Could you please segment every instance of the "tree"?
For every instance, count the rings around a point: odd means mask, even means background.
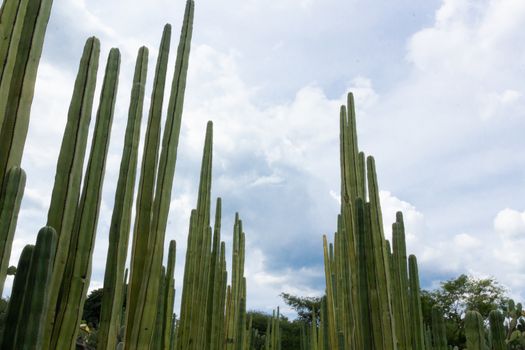
[[[281,293],[280,295],[283,299],[286,304],[296,311],[298,315],[298,321],[306,323],[308,325],[310,325],[312,321],[312,314],[315,309],[315,318],[318,324],[320,320],[320,314],[321,302],[323,297],[304,297],[296,296],[286,293]]]
[[[439,289],[431,291],[422,291],[421,298],[424,321],[429,325],[431,318],[431,310],[433,305],[438,305],[443,312],[446,322],[447,338],[450,345],[464,346],[465,338],[463,319],[467,310],[475,310],[479,312],[485,320],[491,311],[497,309],[502,310],[508,301],[505,288],[498,283],[494,278],[489,278],[481,279],[463,274],[456,278],[443,282]]]

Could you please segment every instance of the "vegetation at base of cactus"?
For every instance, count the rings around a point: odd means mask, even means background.
[[[82,174],[96,83],[100,50],[100,44],[98,39],[91,37],[86,41],[80,63],[68,112],[68,116],[57,164],[55,177],[47,221],[47,225],[55,228],[58,235],[58,244],[53,269],[53,273],[49,288],[50,292],[49,308],[45,317],[45,324],[43,340],[44,350],[50,344],[59,292],[63,277],[76,213],[80,196]]]
[[[0,295],[2,294],[5,281],[8,271],[9,262],[14,235],[21,203],[25,187],[26,177],[24,170],[18,167],[13,167],[8,172],[6,176],[5,187],[0,196]]]
[[[54,324],[51,342],[51,348],[67,349],[74,346],[82,309],[89,285],[91,269],[91,262],[98,219],[106,160],[113,117],[120,65],[120,54],[118,49],[112,49],[109,54],[104,80],[101,91],[101,95],[91,150],[86,172],[82,194],[76,216],[66,263],[66,267],[60,290],[60,298],[57,304],[57,312]]]
[[[104,291],[102,303],[100,326],[98,334],[98,349],[112,349],[116,347],[117,334],[120,327],[120,320],[122,304],[123,286],[122,281],[124,274],[127,253],[133,203],[140,131],[147,71],[148,55],[148,48],[142,47],[139,51],[136,62],[132,91],[122,157],[120,167],[120,172],[115,197],[115,204],[112,216],[109,235],[109,244],[106,261],[106,267],[104,279]]]
[[[9,169],[20,164],[27,134],[37,72],[52,4],[52,0],[35,0],[31,1],[5,0],[0,11],[0,29],[2,37],[0,48],[0,191],[4,186],[4,179]]]

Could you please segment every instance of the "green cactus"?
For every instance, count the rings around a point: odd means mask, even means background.
[[[486,344],[485,337],[485,331],[483,323],[483,319],[481,315],[476,311],[467,311],[464,322],[465,328],[466,342],[467,350],[487,350],[488,348]]]
[[[55,312],[66,263],[76,213],[80,196],[83,166],[90,123],[97,75],[100,50],[100,44],[98,39],[91,37],[86,42],[80,63],[69,108],[67,121],[57,164],[54,184],[47,221],[47,225],[55,228],[58,235],[58,244],[53,269],[53,273],[50,285],[50,296],[49,307],[47,311],[43,339],[44,350],[49,348],[55,317]]]
[[[171,25],[165,25],[163,32],[156,65],[151,102],[148,118],[143,151],[140,176],[137,197],[131,256],[130,280],[129,284],[126,313],[126,339],[128,339],[131,329],[138,326],[135,322],[135,315],[140,291],[144,276],[143,271],[149,243],[151,214],[160,141],[160,130],[164,93],[171,35]]]
[[[0,295],[2,294],[5,281],[8,270],[13,240],[22,198],[25,189],[26,177],[24,170],[18,167],[13,167],[8,171],[5,189],[0,197],[0,283]]]
[[[445,322],[443,316],[441,309],[435,304],[432,308],[432,328],[433,350],[447,350],[447,342]]]
[[[11,296],[8,306],[5,321],[5,326],[0,343],[0,348],[4,350],[18,350],[16,343],[16,335],[18,331],[18,327],[24,326],[26,323],[24,319],[25,316],[19,311],[23,309],[25,292],[28,288],[27,286],[33,253],[35,247],[32,245],[26,245],[21,253],[17,267],[17,273],[14,279]]]
[[[52,5],[52,0],[35,0],[31,1],[7,0],[3,2],[0,14],[0,31],[2,43],[0,49],[0,191],[4,186],[4,178],[12,167],[20,165],[28,129],[30,113],[38,67],[42,51],[43,43]]]
[[[172,337],[172,324],[175,289],[174,285],[175,283],[174,277],[176,254],[176,243],[173,239],[169,244],[168,257],[168,262],[165,279],[163,295],[164,301],[164,319],[163,332],[162,337],[163,349],[169,349],[170,344]]]
[[[135,313],[134,325],[126,342],[126,348],[134,349],[136,347],[143,348],[150,345],[152,338],[152,333],[155,316],[154,304],[158,294],[160,269],[162,264],[163,247],[171,197],[181,123],[191,40],[193,26],[194,0],[188,0],[186,6],[177,56],[175,71],[170,98],[159,163],[150,228],[150,237],[144,270],[144,277],[137,305],[138,309]]]
[[[415,255],[410,255],[408,259],[409,265],[409,282],[410,314],[410,325],[413,336],[412,339],[412,349],[423,349],[425,344],[424,339],[424,331],[420,293],[420,288],[418,268],[417,259]]]
[[[109,54],[101,95],[90,156],[86,172],[83,190],[72,233],[65,271],[60,290],[60,298],[57,309],[51,342],[51,349],[68,349],[74,346],[81,316],[81,312],[89,285],[91,269],[91,263],[102,191],[103,178],[114,110],[120,64],[120,54],[118,49],[112,49]]]
[[[33,253],[27,282],[32,284],[24,292],[24,303],[21,313],[25,319],[18,327],[16,337],[16,343],[15,347],[22,350],[39,349],[42,347],[42,339],[44,322],[42,322],[45,315],[44,311],[49,306],[49,291],[47,287],[52,275],[52,270],[57,244],[57,235],[55,230],[50,227],[44,227],[39,231]]]
[[[104,280],[104,291],[102,299],[100,322],[97,338],[97,349],[112,349],[116,347],[116,337],[121,324],[119,319],[121,315],[123,286],[122,282],[126,261],[134,193],[139,141],[146,79],[147,74],[148,54],[147,48],[142,47],[139,51],[136,63],[125,137],[119,177],[115,197],[115,204],[111,221],[109,236],[109,243]]]
[[[503,315],[500,311],[496,310],[492,310],[489,315],[490,335],[491,333],[492,349],[495,350],[506,350],[507,346],[505,340],[506,337],[504,323],[505,319]]]

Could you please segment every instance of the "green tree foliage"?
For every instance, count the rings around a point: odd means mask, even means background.
[[[488,318],[490,311],[504,308],[508,300],[505,288],[498,283],[494,278],[487,278],[481,279],[463,274],[455,278],[442,282],[440,288],[432,291],[422,291],[421,295],[422,309],[424,322],[429,325],[431,324],[431,314],[432,306],[437,305],[443,312],[446,324],[447,338],[450,345],[461,347],[464,346],[466,340],[463,320],[467,310],[473,310],[478,311],[485,320]]]
[[[103,292],[103,288],[99,288],[101,289],[96,289],[91,292],[88,296],[86,300],[84,305],[83,314],[82,318],[90,328],[98,329],[100,317],[101,305]]]
[[[322,297],[305,297],[297,296],[286,293],[281,293],[280,295],[283,299],[285,303],[295,311],[298,315],[298,321],[305,323],[310,326],[312,319],[312,314],[315,310],[316,322],[319,323],[320,317],[320,313]]]
[[[281,335],[281,350],[295,350],[300,349],[301,331],[301,327],[302,321],[298,319],[291,321],[285,316],[281,315],[280,321]],[[247,318],[252,317],[252,327],[258,336],[252,337],[253,350],[264,350],[264,344],[268,321],[271,317],[271,315],[260,311],[248,311]]]

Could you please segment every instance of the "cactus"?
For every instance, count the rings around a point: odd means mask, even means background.
[[[136,63],[127,124],[122,159],[121,157],[120,172],[115,197],[115,204],[111,221],[109,236],[109,245],[106,262],[106,269],[104,279],[104,291],[102,299],[100,322],[96,346],[100,349],[112,349],[116,347],[117,332],[120,327],[120,311],[122,307],[122,281],[125,267],[133,202],[141,121],[147,72],[148,54],[147,48],[142,47],[139,51]]]
[[[422,313],[420,293],[419,275],[418,270],[417,259],[415,255],[410,255],[408,259],[409,263],[409,278],[410,290],[409,294],[410,302],[410,325],[413,336],[412,339],[412,345],[413,349],[424,349],[424,330]]]
[[[144,269],[144,277],[142,282],[133,322],[133,327],[126,338],[126,348],[147,347],[151,343],[153,325],[155,318],[154,304],[158,294],[159,284],[158,276],[161,268],[165,234],[167,222],[175,168],[182,115],[191,40],[193,26],[194,0],[188,0],[186,6],[177,56],[175,71],[170,98],[160,157],[151,221],[149,228],[150,236]]]
[[[4,183],[8,170],[15,166],[20,166],[23,151],[27,134],[31,107],[38,67],[42,51],[43,43],[52,5],[52,0],[35,0],[31,1],[5,0],[2,5],[2,10],[0,14],[0,33],[2,37],[2,43],[0,47],[0,191],[4,188]]]
[[[171,35],[171,25],[165,25],[163,32],[157,60],[150,106],[144,145],[138,191],[136,203],[136,210],[132,244],[130,278],[128,293],[126,313],[126,319],[127,331],[136,326],[134,319],[140,290],[144,276],[143,270],[148,249],[150,233],[149,229],[153,198],[160,140],[160,127],[165,85]],[[130,334],[126,331],[126,337]]]
[[[437,306],[435,304],[432,308],[432,328],[433,350],[447,350],[447,342],[445,322],[443,316],[441,309]]]
[[[30,288],[27,287],[28,279],[33,253],[35,247],[32,245],[26,245],[21,253],[17,267],[17,273],[14,279],[11,296],[8,306],[5,321],[5,326],[0,343],[0,348],[4,350],[18,350],[15,341],[18,328],[25,325],[24,315],[20,312],[24,304],[25,291]]]
[[[100,44],[98,39],[91,37],[86,42],[80,63],[69,108],[67,121],[57,164],[54,184],[47,221],[47,225],[55,228],[58,235],[58,244],[53,269],[53,273],[49,288],[50,300],[45,322],[43,341],[44,349],[48,349],[55,319],[55,312],[66,263],[74,221],[80,195],[80,189],[82,178],[82,173],[96,82],[100,50]]]
[[[89,284],[91,269],[91,259],[93,250],[99,211],[105,165],[116,96],[120,63],[120,52],[116,49],[112,49],[109,54],[97,117],[91,151],[86,173],[82,195],[75,219],[74,229],[72,233],[65,271],[60,290],[60,298],[57,309],[51,342],[51,348],[58,349],[64,349],[73,347],[75,342],[82,309]]]
[[[26,178],[25,172],[20,167],[13,167],[8,171],[5,189],[0,200],[0,295],[2,294],[5,281],[8,270],[11,250],[21,202],[25,186]]]
[[[491,333],[492,349],[495,350],[506,350],[507,346],[505,342],[506,337],[505,332],[504,322],[505,320],[503,315],[500,311],[496,310],[492,310],[489,315],[490,335]]]
[[[26,321],[19,324],[16,336],[16,343],[15,347],[18,349],[39,349],[42,345],[43,322],[44,312],[49,304],[49,292],[47,285],[51,277],[57,242],[57,235],[55,230],[50,227],[44,227],[39,231],[33,253],[28,279],[32,285],[24,290],[24,299],[21,314],[25,316]]]
[[[476,311],[467,311],[464,322],[465,324],[465,328],[466,342],[467,350],[488,350],[485,340],[485,331],[483,323],[483,319],[481,315]]]

